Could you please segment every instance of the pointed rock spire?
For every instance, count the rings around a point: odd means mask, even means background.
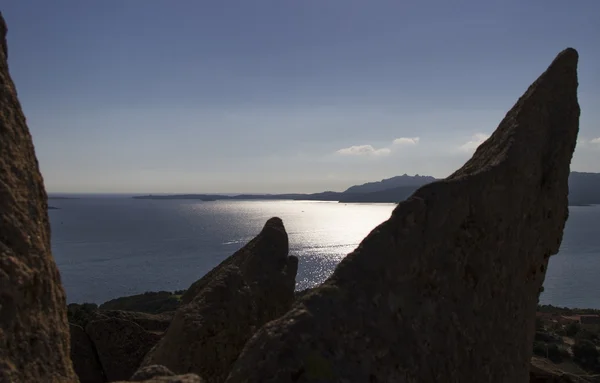
[[[577,51],[568,49],[559,54],[546,71],[535,81],[507,114],[491,137],[479,147],[467,163],[447,179],[423,186],[394,210],[390,219],[373,230],[354,251],[343,260],[329,279],[294,305],[284,316],[267,324],[248,342],[228,378],[228,383],[314,382],[527,382],[538,294],[544,279],[549,257],[558,251],[568,213],[567,201],[569,168],[578,132],[579,108],[577,98]]]

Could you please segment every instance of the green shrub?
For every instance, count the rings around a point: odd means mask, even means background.
[[[543,342],[538,341],[534,341],[533,346],[533,352],[534,354],[545,358],[547,355],[547,348],[545,343]]]
[[[146,293],[130,296],[117,298],[101,304],[99,308],[103,310],[119,310],[143,312],[155,314],[176,310],[179,306],[180,300],[180,296],[166,291],[162,291],[158,292],[144,292]]]
[[[597,345],[600,340],[599,335],[587,329],[583,328],[578,331],[575,337],[576,340],[588,340]]]
[[[74,324],[78,325],[85,328],[88,322],[94,317],[94,313],[98,308],[97,304],[91,303],[85,303],[81,304],[69,304],[67,307],[67,312],[68,322]]]
[[[576,322],[568,324],[565,328],[565,332],[567,336],[573,337],[577,335],[577,334],[581,329],[581,325],[578,323],[574,323]]]
[[[600,366],[598,359],[600,353],[592,342],[588,340],[582,340],[578,339],[575,343],[572,348],[574,359],[579,365],[588,370],[593,371],[598,371]]]

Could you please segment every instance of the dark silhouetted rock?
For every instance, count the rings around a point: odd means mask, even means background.
[[[280,218],[271,218],[266,224],[261,233],[243,248],[224,261],[200,280],[194,283],[182,298],[182,303],[163,338],[144,360],[144,365],[157,364],[163,365],[176,373],[194,372],[211,382],[221,382],[226,378],[232,364],[236,359],[247,341],[260,326],[286,312],[294,301],[295,278],[297,270],[297,258],[288,256],[288,238]]]
[[[129,379],[139,367],[144,357],[151,348],[157,343],[161,336],[145,330],[137,324],[126,320],[114,318],[93,321],[88,324],[85,330],[94,344],[103,369],[108,380],[109,381]]]
[[[71,361],[72,359],[74,369],[79,379],[80,383],[101,383],[106,382],[102,368],[95,349],[94,345],[82,327],[70,323],[71,349]]]
[[[568,49],[561,53],[509,112],[491,137],[478,148],[472,158],[459,170],[446,179],[423,186],[406,201],[399,204],[390,218],[372,231],[355,250],[342,261],[328,280],[295,304],[288,313],[262,327],[249,341],[232,369],[227,383],[321,382],[524,382],[528,380],[538,294],[543,282],[549,257],[558,251],[568,213],[567,201],[569,168],[578,132],[579,108],[577,98],[577,51]]]
[[[69,333],[66,315],[66,302],[58,271],[51,254],[47,198],[30,134],[18,99],[16,90],[8,71],[6,37],[7,27],[0,13],[0,382],[77,382],[70,359]]]

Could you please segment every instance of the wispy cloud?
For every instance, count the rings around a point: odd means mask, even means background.
[[[420,139],[419,137],[411,137],[413,138],[405,137],[402,137],[395,139],[393,142],[394,145],[416,145],[419,143]]]
[[[590,142],[590,143],[595,144],[596,144],[600,145],[600,137],[596,137],[598,138],[591,139]]]
[[[391,150],[388,148],[383,148],[377,149],[370,145],[357,145],[346,148],[341,149],[336,151],[336,154],[340,155],[349,156],[384,156],[390,154]]]
[[[490,135],[483,133],[475,133],[477,134],[473,135],[469,141],[460,146],[461,151],[471,152],[477,149],[477,147],[490,137],[488,136]]]

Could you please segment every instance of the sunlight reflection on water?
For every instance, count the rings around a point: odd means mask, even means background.
[[[90,198],[74,200],[56,200],[52,203],[61,209],[49,211],[52,227],[52,249],[70,302],[102,302],[116,297],[151,291],[184,289],[237,250],[259,233],[268,218],[275,216],[282,218],[289,236],[291,255],[299,256],[299,269],[297,277],[297,289],[303,289],[321,283],[331,274],[341,259],[354,250],[369,232],[389,217],[395,204],[341,204],[334,202],[282,201],[247,201],[219,202],[134,200],[125,198]],[[560,253],[552,257],[547,272],[544,292],[540,298],[541,302],[558,305],[600,308],[600,297],[594,293],[600,286],[597,276],[600,265],[600,206],[594,207],[571,207]]]

